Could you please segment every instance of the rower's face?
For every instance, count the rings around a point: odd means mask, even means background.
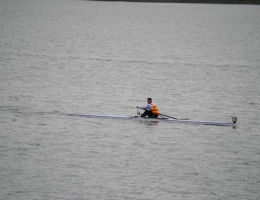
[[[152,101],[151,100],[147,100],[148,104],[151,104]]]

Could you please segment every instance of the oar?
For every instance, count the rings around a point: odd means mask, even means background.
[[[160,113],[159,115],[163,116],[174,119],[178,119],[176,118],[162,114]]]
[[[177,121],[178,118],[173,117],[165,115],[160,113],[159,115],[164,116],[169,118],[176,119]],[[182,120],[190,120],[186,118],[184,119],[179,119]]]
[[[140,112],[138,107],[137,110],[137,115],[140,116]]]

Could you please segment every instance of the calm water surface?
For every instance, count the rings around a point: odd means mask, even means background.
[[[0,0],[0,148],[0,199],[112,199],[251,199],[255,200],[260,198],[260,128],[259,124],[260,118],[260,6],[254,5],[173,4],[147,3],[105,2],[65,0]],[[203,126],[161,123],[142,123],[131,121],[69,117],[68,113],[87,113],[117,115],[136,115],[135,105],[144,105],[147,97],[152,97],[162,113],[175,117],[199,120],[224,121],[231,121],[231,116],[238,117],[238,127]]]

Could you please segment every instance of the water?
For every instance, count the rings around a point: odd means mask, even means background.
[[[1,93],[0,118],[0,199],[175,199],[259,199],[260,175],[260,123],[260,70],[259,66],[260,56],[260,7],[255,5],[171,4],[149,3],[103,2],[64,0],[45,1],[39,0],[1,0],[0,5],[0,89]],[[227,127],[159,123],[155,124],[130,121],[69,117],[68,113],[86,113],[116,115],[136,115],[135,105],[144,105],[147,97],[152,97],[162,113],[175,117],[199,120],[224,121],[231,121],[231,116],[239,117],[237,128]]]

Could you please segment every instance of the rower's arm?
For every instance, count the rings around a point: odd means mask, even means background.
[[[145,110],[151,110],[152,109],[152,105],[150,104],[145,105],[147,106],[141,106],[138,108]]]

